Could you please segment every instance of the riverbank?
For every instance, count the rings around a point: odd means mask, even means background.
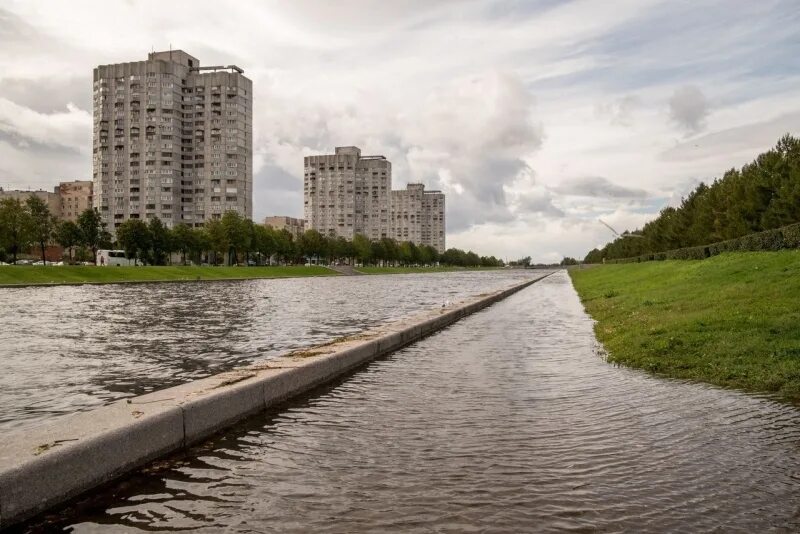
[[[594,269],[569,271],[573,283],[588,313],[596,320],[595,333],[608,352],[608,361],[646,370],[660,376],[702,381],[721,386],[755,392],[775,393],[795,403],[800,402],[800,310],[797,303],[800,298],[800,251],[791,251],[724,254],[704,260],[683,260],[602,266]]]
[[[356,270],[364,274],[397,274],[420,273],[452,272],[475,271],[497,270],[502,268],[494,267],[449,267],[445,266],[433,267],[385,267],[365,266],[363,267],[357,267]]]
[[[302,277],[309,276],[339,275],[326,267],[312,266],[213,267],[207,266],[148,266],[126,267],[68,266],[0,266],[0,286],[92,284],[191,281]]]

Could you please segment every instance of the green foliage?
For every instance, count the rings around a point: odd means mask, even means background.
[[[51,213],[45,201],[34,195],[30,195],[26,201],[26,207],[29,213],[30,235],[31,239],[39,246],[41,253],[41,258],[44,265],[46,265],[45,249],[48,244],[52,240],[57,222],[55,218]]]
[[[15,264],[19,253],[24,251],[29,247],[33,240],[31,233],[31,216],[24,203],[16,199],[9,198],[0,200],[0,247],[11,254],[12,260]]]
[[[67,250],[69,255],[69,261],[72,262],[73,258],[73,249],[81,243],[81,235],[80,228],[73,221],[63,221],[56,226],[54,237],[56,242]]]
[[[702,260],[652,262],[605,266],[591,269],[571,270],[570,275],[586,309],[596,321],[595,332],[608,351],[610,361],[643,369],[664,376],[698,380],[752,391],[775,392],[795,402],[800,401],[800,332],[797,325],[800,320],[800,250],[785,250],[776,252],[730,252]]]
[[[664,208],[656,219],[645,224],[641,231],[633,232],[642,238],[621,237],[608,244],[601,250],[591,250],[584,259],[584,263],[599,263],[610,260],[645,261],[651,256],[665,253],[667,258],[695,259],[714,255],[716,250],[774,250],[797,247],[792,237],[799,231],[795,228],[784,232],[782,228],[800,222],[800,140],[788,135],[780,139],[775,148],[758,156],[753,162],[738,169],[731,169],[710,185],[701,184],[684,199],[678,208]],[[780,234],[763,232],[781,228]],[[764,234],[750,238],[749,235],[760,232]]]
[[[129,219],[123,223],[116,229],[117,241],[119,245],[125,250],[127,258],[133,258],[136,265],[139,260],[147,261],[152,242],[152,238],[150,228],[140,219]]]
[[[77,225],[80,229],[81,237],[80,244],[91,250],[93,257],[96,257],[97,250],[103,246],[109,246],[110,237],[106,231],[99,212],[95,209],[89,208],[80,214],[78,218]]]

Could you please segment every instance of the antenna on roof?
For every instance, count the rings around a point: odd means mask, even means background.
[[[170,56],[169,54],[170,60],[171,62],[172,60],[172,46],[170,42],[169,46],[169,50]]]

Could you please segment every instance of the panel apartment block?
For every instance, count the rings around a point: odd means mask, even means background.
[[[70,181],[68,182],[61,182],[56,189],[59,197],[61,217],[64,221],[76,222],[80,214],[87,209],[91,208],[93,204],[93,181]]]
[[[391,163],[383,156],[362,156],[359,147],[337,147],[334,154],[304,157],[304,208],[306,228],[314,229],[327,236],[339,236],[351,239],[358,233],[375,240],[387,237],[431,246],[441,253],[445,251],[445,195],[439,191],[425,191],[423,184],[409,184],[405,190],[391,191]]]
[[[332,155],[309,156],[304,158],[304,210],[307,228],[314,229],[327,236],[341,236],[351,240],[358,233],[374,240],[389,236],[389,196],[391,188],[391,163],[383,156],[362,156],[359,147],[337,147]]]
[[[180,50],[149,53],[148,60],[99,66],[94,69],[93,202],[111,232],[126,220],[159,217],[169,228],[180,223],[200,227],[207,220],[220,217],[226,211],[233,210],[248,218],[252,218],[252,83],[237,66],[217,66],[201,67],[198,59]]]
[[[392,190],[391,195],[391,207],[390,220],[391,236],[398,241],[410,241],[418,245],[426,245],[431,246],[441,253],[445,251],[445,201],[444,194],[439,191],[425,191],[424,184],[408,184],[406,190]]]

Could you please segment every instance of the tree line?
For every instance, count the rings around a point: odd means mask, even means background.
[[[0,257],[9,256],[15,263],[18,255],[37,246],[44,262],[46,245],[53,243],[61,245],[69,255],[69,260],[90,258],[94,262],[98,249],[120,248],[137,264],[163,265],[170,262],[173,253],[179,254],[181,263],[237,264],[241,262],[264,264],[275,260],[282,263],[302,263],[308,260],[318,263],[345,262],[378,265],[427,265],[440,264],[469,267],[475,266],[498,267],[504,263],[493,256],[480,256],[474,252],[451,248],[441,254],[433,247],[388,238],[372,241],[362,235],[356,235],[351,241],[341,237],[327,237],[311,229],[296,238],[290,231],[257,224],[233,211],[228,211],[220,218],[207,221],[203,227],[191,227],[181,223],[170,229],[157,217],[148,220],[130,219],[116,228],[116,241],[106,229],[97,210],[89,208],[79,215],[77,223],[57,220],[50,212],[45,202],[32,194],[26,201],[7,199],[0,200]]]
[[[600,263],[606,259],[624,258],[713,243],[784,226],[800,221],[800,140],[790,135],[784,135],[774,148],[761,154],[740,169],[731,169],[710,184],[700,183],[689,195],[682,199],[680,206],[663,208],[657,217],[629,235],[623,235],[601,248],[590,251],[583,261],[587,263]]]
[[[37,248],[44,263],[46,247],[54,242],[59,244],[69,251],[69,261],[73,260],[73,250],[79,247],[91,252],[92,261],[98,249],[110,247],[112,243],[111,234],[105,230],[98,212],[92,209],[88,209],[81,213],[76,222],[60,221],[52,215],[46,202],[35,195],[31,195],[24,201],[13,198],[0,199],[0,258],[9,257],[15,263],[19,254],[27,252],[33,247]]]

